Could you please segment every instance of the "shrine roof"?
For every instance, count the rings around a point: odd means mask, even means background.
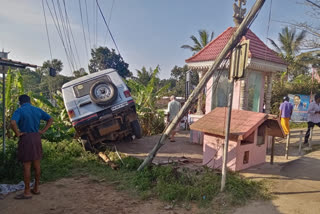
[[[216,38],[209,43],[201,50],[193,56],[185,60],[188,63],[208,61],[212,61],[216,59],[226,45],[233,34],[237,28],[235,27],[229,27],[222,33]],[[245,36],[243,36],[241,40],[250,40],[249,49],[249,58],[255,58],[284,65],[287,65],[285,61],[284,61],[278,56],[276,52],[267,47],[249,28]]]
[[[276,117],[263,113],[241,110],[233,109],[231,114],[230,133],[230,138],[240,140],[242,140],[249,136],[253,131],[263,124],[267,125],[268,131],[268,135],[273,136],[284,137],[284,135],[280,123]],[[199,131],[210,134],[223,137],[225,136],[225,123],[228,110],[226,107],[218,107],[213,110],[191,125],[190,128],[193,130]]]

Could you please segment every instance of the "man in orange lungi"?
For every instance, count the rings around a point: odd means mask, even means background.
[[[289,121],[291,118],[292,113],[293,109],[293,105],[289,102],[289,97],[285,96],[283,99],[283,103],[280,106],[279,111],[280,109],[280,114],[279,114],[281,121],[281,125],[283,129],[285,134],[288,135],[290,131],[289,122]]]

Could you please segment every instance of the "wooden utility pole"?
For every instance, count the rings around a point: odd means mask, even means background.
[[[252,23],[258,12],[261,8],[265,2],[265,0],[257,0],[252,8],[243,21],[237,29],[224,48],[216,59],[212,66],[210,67],[201,80],[190,96],[177,115],[165,130],[158,142],[150,152],[148,156],[144,159],[143,163],[139,166],[138,171],[142,169],[146,166],[152,162],[158,151],[165,143],[165,141],[174,128],[188,111],[193,103],[194,103],[198,95],[202,92],[205,87],[207,83],[214,73],[219,67],[221,63],[226,57],[229,52],[238,44],[241,38],[248,30],[248,26]]]

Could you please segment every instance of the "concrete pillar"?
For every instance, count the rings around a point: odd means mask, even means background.
[[[202,109],[203,103],[204,93],[202,93],[204,92],[200,93],[198,97],[197,108],[196,114],[201,115],[205,114],[204,113]],[[198,71],[199,79],[199,83],[200,81],[203,77],[204,75],[204,71]]]
[[[248,73],[250,71],[246,71],[245,74],[244,78],[241,80],[240,81],[240,110],[247,110],[248,106],[248,76],[249,76]]]
[[[272,85],[273,75],[271,72],[267,77],[267,91],[265,95],[266,97],[265,109],[265,113],[269,114],[271,111],[271,105],[272,89]]]

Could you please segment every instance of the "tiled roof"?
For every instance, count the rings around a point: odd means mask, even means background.
[[[15,61],[10,59],[2,58],[0,56],[0,65],[16,67],[20,68],[31,67],[36,68],[39,66],[31,64],[27,63],[19,62],[21,61]]]
[[[268,115],[263,113],[233,109],[232,112],[231,117],[230,134],[230,138],[238,140],[242,140],[251,134],[254,130],[268,119]],[[225,137],[225,125],[226,117],[228,110],[226,107],[220,107],[215,109],[207,114],[197,121],[190,126],[191,129],[218,136]],[[271,128],[281,129],[279,126]]]
[[[225,31],[212,41],[208,44],[201,50],[198,53],[186,60],[187,63],[207,61],[212,61],[216,59],[227,43],[237,28],[233,27],[228,27]],[[249,57],[254,58],[260,59],[280,64],[286,65],[286,63],[272,50],[265,45],[249,28],[242,40],[250,40],[249,49]]]

